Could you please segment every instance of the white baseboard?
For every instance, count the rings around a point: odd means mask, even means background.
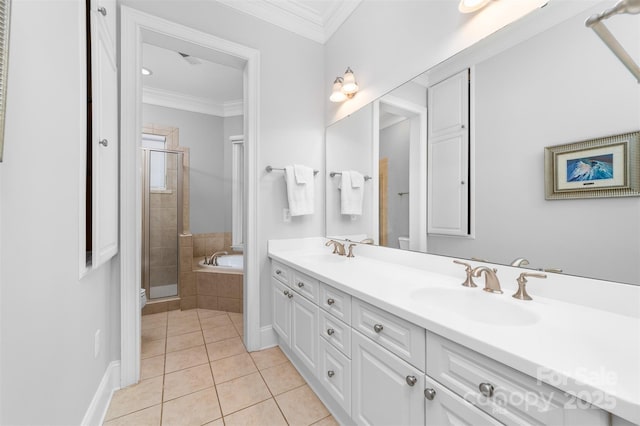
[[[83,426],[97,426],[102,425],[114,391],[120,389],[120,361],[114,361],[109,364],[106,370],[95,394],[86,412],[81,424]]]
[[[266,326],[260,328],[260,350],[265,349],[279,345],[278,344],[278,340],[277,335],[273,329],[274,328],[270,325]]]

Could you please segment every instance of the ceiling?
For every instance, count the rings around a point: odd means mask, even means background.
[[[169,49],[146,43],[143,46],[143,67],[152,71],[152,75],[143,77],[143,102],[146,103],[220,116],[238,115],[242,113],[243,85],[243,75],[241,69],[192,56],[185,59],[173,48]],[[215,0],[225,5],[263,20],[316,42],[325,43],[363,0]],[[190,59],[197,59],[197,64],[190,63]]]

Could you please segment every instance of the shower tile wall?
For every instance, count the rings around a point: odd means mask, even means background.
[[[180,235],[180,289],[181,303],[180,308],[183,310],[196,308],[197,304],[196,293],[196,274],[193,270],[192,265],[194,256],[193,249],[193,236],[190,234]]]
[[[168,285],[177,285],[178,273],[177,211],[177,163],[175,155],[166,155],[166,190],[158,191],[151,191],[149,206],[149,221],[150,233],[149,256],[150,268],[149,272],[151,297],[155,296],[153,288]]]
[[[223,232],[219,233],[215,233],[193,234],[193,253],[194,257],[210,256],[217,251],[226,251],[230,253],[232,252],[231,245],[231,232]]]

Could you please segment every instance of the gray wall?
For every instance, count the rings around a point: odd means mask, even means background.
[[[524,255],[534,267],[559,267],[567,273],[639,284],[640,280],[640,220],[640,198],[562,200],[546,201],[544,197],[544,147],[640,130],[640,88],[631,75],[595,35],[584,27],[585,16],[579,16],[477,65],[475,73],[476,215],[476,240],[445,237],[429,237],[429,252],[486,259],[503,263]],[[629,52],[640,61],[640,29],[634,19],[616,19],[607,24]]]
[[[403,236],[409,236],[409,194],[399,196],[398,192],[408,192],[410,171],[409,157],[411,121],[407,119],[380,131],[380,142],[379,158],[389,158],[388,170],[388,247],[399,248],[398,237]]]
[[[228,136],[242,133],[242,117],[225,118],[199,113],[153,105],[143,104],[143,123],[154,124],[179,128],[179,145],[190,149],[190,225],[192,233],[231,232],[231,160]]]

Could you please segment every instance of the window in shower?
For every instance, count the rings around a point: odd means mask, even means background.
[[[152,191],[163,191],[167,190],[167,158],[165,152],[151,151],[149,160],[150,164],[149,186]],[[166,137],[159,135],[143,133],[142,138],[142,147],[146,148],[164,150],[166,147]]]

